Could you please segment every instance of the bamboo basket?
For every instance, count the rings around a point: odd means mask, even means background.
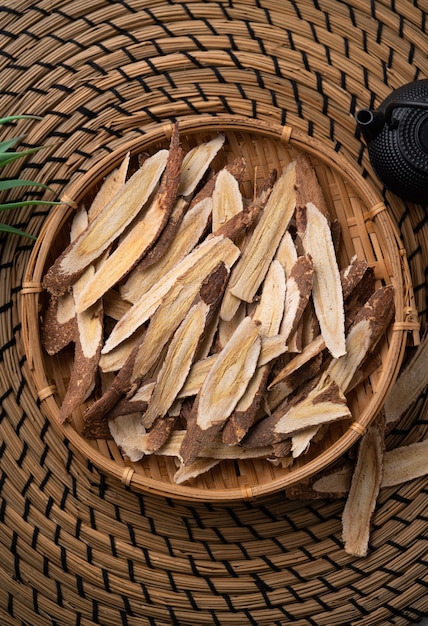
[[[280,171],[300,152],[306,153],[314,166],[332,217],[340,222],[342,234],[338,257],[340,267],[346,267],[354,256],[374,266],[377,285],[393,284],[395,291],[395,318],[385,338],[376,349],[380,356],[381,364],[365,383],[361,383],[347,396],[353,419],[332,425],[320,442],[311,445],[311,450],[297,459],[291,468],[276,467],[264,459],[224,461],[208,472],[182,485],[175,484],[173,478],[176,468],[174,459],[151,454],[135,464],[124,458],[113,440],[86,440],[82,435],[85,407],[92,402],[93,396],[74,413],[69,423],[59,425],[59,409],[66,389],[73,357],[72,348],[50,358],[43,350],[40,339],[40,321],[46,302],[41,286],[41,280],[47,268],[66,245],[73,207],[89,201],[103,177],[119,163],[129,150],[131,154],[150,153],[168,145],[172,124],[153,125],[141,137],[125,143],[68,186],[63,197],[68,204],[54,209],[46,222],[30,257],[22,289],[22,329],[29,373],[41,410],[72,444],[103,472],[135,490],[188,500],[212,500],[228,501],[252,498],[284,489],[318,472],[338,459],[356,442],[379,412],[401,366],[409,332],[418,330],[417,315],[414,309],[411,279],[404,250],[388,210],[378,194],[347,160],[315,139],[291,127],[268,122],[257,122],[245,117],[224,115],[183,117],[179,122],[181,141],[185,150],[222,132],[227,139],[213,166],[215,171],[238,156],[244,156],[248,171],[242,185],[244,196],[252,197],[254,188],[274,166]]]

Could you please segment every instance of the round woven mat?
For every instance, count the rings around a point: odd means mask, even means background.
[[[414,623],[428,613],[427,537],[428,531],[427,478],[382,490],[375,513],[368,557],[360,559],[346,555],[341,542],[342,501],[289,502],[282,493],[231,505],[179,502],[151,495],[140,495],[102,475],[44,418],[27,382],[20,330],[20,289],[32,242],[8,236],[1,239],[0,366],[1,387],[0,452],[0,622],[6,625],[44,626],[241,624],[385,625]],[[5,136],[26,133],[22,147],[44,144],[47,148],[8,168],[8,173],[49,183],[54,190],[43,197],[55,199],[67,184],[112,150],[163,120],[198,113],[232,113],[287,124],[322,140],[358,165],[365,176],[372,176],[366,150],[355,130],[354,113],[358,107],[377,104],[396,86],[427,75],[427,0],[378,2],[318,0],[245,0],[224,2],[141,0],[113,1],[53,0],[4,2],[0,16],[1,116],[24,113],[42,115],[43,121],[25,120],[3,131]],[[425,209],[403,203],[386,193],[385,200],[400,229],[410,265],[422,330],[426,327],[427,298],[428,228]],[[428,398],[424,393],[387,438],[388,448],[427,437]],[[35,207],[4,218],[37,235],[49,211]]]

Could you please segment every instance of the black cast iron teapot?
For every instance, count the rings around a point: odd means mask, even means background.
[[[377,110],[362,109],[357,112],[356,119],[358,126],[361,130],[367,145],[370,161],[374,171],[386,188],[404,200],[428,206],[428,78],[406,84],[392,92],[380,105]]]

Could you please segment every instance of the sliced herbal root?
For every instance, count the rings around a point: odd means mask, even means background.
[[[296,159],[296,200],[298,231],[303,233],[305,229],[306,214],[305,207],[310,202],[317,206],[330,224],[330,216],[323,192],[317,178],[315,169],[311,164],[310,158],[305,153],[300,153]],[[301,221],[303,218],[303,224]]]
[[[408,481],[428,475],[428,439],[384,451],[383,462],[383,470],[380,488],[397,486]],[[345,466],[317,477],[305,488],[301,487],[301,497],[336,498],[346,496],[350,490],[353,472],[353,465],[347,464]]]
[[[135,217],[146,203],[155,188],[166,165],[168,154],[168,150],[161,150],[145,161],[143,165],[126,183],[80,237],[71,243],[50,268],[43,279],[43,286],[50,292],[57,295],[64,293],[73,281],[114,242]]]
[[[339,271],[329,225],[327,219],[313,203],[309,202],[306,206],[306,229],[303,234],[302,239],[305,250],[312,257],[314,272],[312,295],[316,313],[327,348],[335,358],[345,354],[345,321],[343,295]]]
[[[255,371],[261,347],[261,342],[259,332],[259,324],[247,317],[242,322],[228,343],[219,355],[209,372],[196,398],[192,412],[188,422],[188,428],[180,449],[180,454],[186,466],[194,461],[203,447],[207,446],[212,439],[221,429],[247,387]]]
[[[364,306],[360,309],[346,338],[346,355],[332,360],[327,370],[328,375],[335,380],[340,387],[346,392],[356,371],[366,356],[375,346],[386,330],[394,314],[394,289],[391,285],[377,289]]]
[[[203,291],[208,284],[216,284],[219,290],[224,289],[224,283],[228,274],[226,266],[222,261],[218,262],[213,266],[213,259],[208,259],[207,263],[198,266],[198,271],[194,271],[192,279],[177,283],[170,292],[152,318],[141,342],[135,347],[122,367],[117,374],[112,384],[101,397],[93,403],[85,413],[85,432],[87,437],[91,439],[92,424],[98,424],[100,420],[106,417],[121,398],[126,395],[132,396],[138,389],[151,368],[155,365],[177,328],[189,311],[199,291]]]
[[[165,415],[177,396],[187,377],[202,335],[206,327],[208,316],[212,305],[202,300],[193,306],[175,332],[167,351],[164,361],[157,377],[153,393],[150,399],[147,411],[143,414],[143,425],[149,428],[156,419]],[[213,302],[217,301],[217,297]]]
[[[178,196],[187,197],[193,193],[198,183],[201,179],[207,168],[223,145],[225,140],[225,136],[221,134],[211,140],[197,146],[188,152],[185,156],[183,162],[182,174],[178,191]]]
[[[295,167],[293,161],[286,169],[284,173],[275,184],[260,218],[254,229],[239,261],[232,273],[230,281],[230,291],[235,297],[250,303],[252,302],[264,278],[281,239],[289,224],[295,208]]]
[[[89,222],[93,222],[105,208],[113,197],[123,189],[127,177],[130,159],[130,153],[127,153],[120,166],[107,175],[94,199],[88,209],[88,214]]]
[[[60,408],[59,419],[61,423],[68,419],[76,407],[86,400],[94,389],[103,340],[103,319],[104,315],[102,301],[100,300],[85,312],[76,314],[75,352],[73,365],[67,390]],[[71,229],[71,237],[74,241],[88,226],[88,215],[85,209],[79,209],[74,217]],[[86,282],[95,272],[94,265],[90,265],[73,285],[72,290],[73,297],[75,304],[79,297],[80,293]]]
[[[138,349],[133,368],[131,385],[133,394],[141,383],[146,375],[155,364],[163,349],[171,339],[174,333],[187,314],[198,295],[203,301],[204,297],[200,294],[209,292],[210,296],[219,296],[223,291],[230,272],[224,262],[220,261],[213,267],[209,264],[201,264],[196,275],[191,280],[176,284],[165,298],[162,304],[151,319],[143,340]]]
[[[386,400],[385,406],[386,418],[388,423],[397,422],[404,413],[418,398],[428,386],[428,332],[426,332],[421,341],[412,359],[400,375]]]
[[[113,419],[108,419],[108,425],[112,436],[116,444],[129,459],[131,462],[138,462],[143,458],[144,453],[132,445],[133,440],[140,436],[145,434],[145,430],[141,423],[141,413],[135,413],[127,415],[119,416]]]
[[[229,445],[234,445],[240,442],[254,422],[258,411],[263,400],[270,368],[269,364],[257,368],[244,393],[239,400],[234,410],[227,421],[222,432],[223,442]],[[253,320],[260,323],[259,333],[261,337],[267,337],[277,335],[282,320],[286,287],[284,270],[278,261],[273,260],[268,271],[264,282],[260,300],[254,312]]]
[[[242,446],[228,446],[222,443],[220,435],[216,435],[210,443],[205,447],[201,449],[198,458],[207,458],[221,460],[231,459],[264,458],[273,455],[273,448],[269,446],[264,448],[247,449]],[[152,454],[176,457],[180,459],[180,449],[186,434],[186,430],[174,430],[170,435],[168,439],[160,448],[153,450],[150,447],[150,438],[149,433],[140,432],[135,434],[131,433],[122,441],[125,445],[134,447],[145,454]]]
[[[363,362],[367,355],[377,343],[385,331],[394,313],[394,291],[392,286],[378,289],[369,299],[365,306],[361,308],[346,338],[346,355],[332,360],[326,371],[326,375],[336,382],[342,391],[346,394],[356,372]],[[316,433],[317,429],[311,428],[304,433],[299,434],[293,444],[293,456],[296,457],[305,450]]]
[[[175,237],[168,246],[168,252],[156,262],[147,267],[140,268],[136,267],[120,290],[122,298],[134,304],[146,293],[157,285],[180,261],[186,257],[198,243],[207,227],[212,209],[212,199],[208,197],[187,211],[176,233]]]
[[[325,374],[320,377],[319,382],[308,391],[281,406],[271,415],[258,422],[243,440],[243,446],[256,447],[274,444],[288,438],[300,431],[312,427],[351,417],[350,411],[345,398],[336,382]]]
[[[235,215],[243,210],[243,199],[239,188],[239,184],[236,178],[227,170],[223,169],[218,174],[212,198],[213,202],[212,227],[213,233]]]
[[[117,324],[107,340],[102,350],[103,354],[109,352],[127,338],[153,315],[161,303],[174,286],[185,288],[186,284],[191,288],[190,282],[198,279],[203,280],[202,272],[207,268],[207,275],[219,262],[224,261],[227,267],[232,267],[241,252],[229,239],[220,236],[208,238],[190,253],[166,274],[161,281],[141,297],[139,301],[135,303]]]
[[[173,481],[177,484],[181,484],[187,482],[193,478],[195,478],[208,471],[220,463],[220,459],[215,459],[203,457],[204,458],[196,458],[193,462],[188,465],[181,465],[174,475]]]
[[[290,270],[287,280],[287,287],[285,295],[285,310],[279,331],[279,334],[287,338],[296,330],[305,309],[308,303],[312,290],[314,270],[312,259],[310,255],[306,255],[298,258]]]
[[[179,145],[178,131],[176,130],[172,136],[167,163],[161,179],[159,188],[153,200],[119,243],[116,248],[110,255],[99,267],[92,278],[88,280],[80,295],[77,305],[78,311],[84,311],[96,301],[109,289],[125,277],[152,246],[163,230],[176,201],[180,177],[183,154]],[[178,202],[182,202],[181,198]]]
[[[118,372],[123,366],[133,350],[138,344],[140,344],[146,331],[145,325],[140,328],[127,339],[121,343],[109,353],[100,355],[99,366],[100,370],[105,373],[108,372]]]
[[[42,327],[42,333],[41,338],[42,344],[47,353],[52,356],[56,354],[73,341],[76,333],[74,300],[71,293],[67,293],[62,296],[50,296],[49,304],[45,312]]]
[[[367,556],[371,526],[371,522],[382,481],[385,432],[385,421],[377,419],[369,428],[367,432],[360,440],[358,455],[347,500],[342,515],[342,533],[345,551],[354,556],[363,557]]]

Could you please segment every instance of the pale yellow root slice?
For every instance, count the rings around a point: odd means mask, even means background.
[[[342,389],[346,393],[356,371],[366,356],[375,346],[386,330],[394,314],[394,289],[391,285],[377,289],[364,306],[360,309],[346,338],[345,347],[345,355],[332,360],[327,369],[328,374]]]
[[[220,134],[208,142],[198,145],[185,154],[183,162],[182,173],[178,190],[178,196],[187,197],[193,193],[198,183],[201,179],[207,168],[223,145],[226,137],[222,134]]]
[[[372,517],[374,512],[382,481],[383,467],[385,428],[384,419],[373,423],[360,441],[356,466],[353,473],[351,485],[342,516],[342,535],[345,551],[354,556],[365,557],[368,552]]]
[[[143,165],[128,181],[78,239],[72,242],[58,258],[48,271],[43,280],[44,287],[49,291],[58,295],[63,294],[76,277],[90,264],[94,261],[113,243],[136,216],[145,204],[158,183],[161,175],[166,165],[168,154],[168,150],[159,150],[156,154],[145,161]]]
[[[289,230],[286,230],[279,244],[275,255],[275,259],[280,262],[285,272],[287,281],[292,268],[295,264],[298,258],[296,246]]]
[[[257,367],[245,391],[237,403],[235,408],[223,428],[222,434],[223,442],[234,446],[239,443],[246,434],[253,423],[264,396],[267,380],[270,370],[270,364]],[[266,275],[260,298],[253,315],[253,320],[260,323],[259,335],[263,338],[277,335],[280,327],[283,316],[286,287],[284,269],[278,261],[273,260]]]
[[[381,484],[381,488],[397,486],[408,481],[423,477],[428,474],[428,439],[402,446],[384,452],[384,464]],[[312,485],[312,490],[321,496],[326,495],[333,497],[342,496],[348,493],[351,485],[353,470],[352,466],[345,467],[321,477],[315,480]]]
[[[176,234],[167,251],[157,262],[144,269],[135,268],[120,290],[121,296],[126,300],[134,304],[140,299],[142,294],[146,293],[160,282],[169,271],[191,252],[201,238],[207,226],[212,208],[212,199],[209,197],[204,199],[185,214]]]
[[[127,339],[114,348],[113,350],[106,354],[100,354],[99,367],[101,371],[105,373],[110,372],[118,372],[123,366],[133,350],[142,341],[146,329],[145,326],[141,327]]]
[[[180,453],[185,465],[192,463],[196,458],[200,450],[209,444],[212,439],[220,430],[233,410],[246,389],[256,369],[261,347],[261,342],[259,332],[259,325],[247,316],[237,329],[228,343],[221,352],[206,377],[195,401],[192,413],[189,419],[187,432],[181,446]]]
[[[332,360],[326,371],[326,375],[336,382],[345,395],[347,393],[356,372],[363,362],[369,352],[376,344],[386,329],[393,314],[394,309],[393,294],[393,287],[380,288],[370,297],[365,306],[361,308],[346,338],[346,354],[338,358]],[[297,434],[295,440],[293,439],[293,453],[294,457],[306,450],[318,429],[311,427],[307,431]]]
[[[287,166],[285,171],[275,184],[260,218],[252,233],[239,261],[233,271],[231,276],[229,290],[234,297],[251,303],[264,278],[278,246],[289,224],[295,208],[295,170],[294,161]],[[221,317],[227,319],[222,306]]]
[[[181,465],[174,475],[173,479],[175,484],[182,484],[205,473],[210,470],[221,462],[221,459],[216,459],[203,457],[201,458],[196,458],[190,465]]]
[[[313,385],[308,391],[280,405],[276,411],[258,422],[249,432],[243,441],[244,446],[257,447],[274,444],[282,441],[307,428],[318,426],[352,417],[344,395],[335,381],[323,374],[317,383]]]
[[[325,342],[323,337],[320,335],[309,344],[305,346],[302,352],[298,354],[289,361],[270,384],[268,389],[273,389],[275,385],[276,385],[285,379],[304,365],[315,356],[325,349]]]
[[[309,202],[306,206],[306,229],[302,236],[303,245],[306,253],[310,254],[313,262],[314,272],[312,295],[316,314],[319,321],[322,334],[328,349],[335,358],[345,354],[345,320],[343,296],[339,269],[328,220],[313,203]]]
[[[125,456],[129,458],[131,462],[139,462],[143,457],[145,453],[133,445],[134,439],[145,435],[145,429],[141,422],[141,413],[134,413],[127,415],[120,416],[108,420],[108,424],[110,432],[116,444],[122,451]]]
[[[87,281],[85,287],[81,292],[77,307],[77,311],[83,311],[103,296],[105,292],[118,283],[127,275],[154,244],[164,229],[176,202],[181,203],[186,202],[181,198],[177,200],[177,191],[179,183],[183,158],[183,153],[179,144],[178,130],[175,125],[171,139],[167,162],[166,166],[160,180],[160,184],[154,198],[140,214],[125,234],[120,239],[116,247],[102,263],[98,263],[97,270],[93,277]]]
[[[238,326],[247,315],[247,306],[245,302],[239,300],[239,304],[233,316],[230,320],[225,320],[219,317],[218,326],[218,334],[217,341],[220,350],[224,347],[235,331]]]
[[[176,398],[188,375],[196,350],[205,327],[210,307],[206,302],[200,301],[192,307],[175,332],[169,346],[163,363],[156,379],[154,390],[150,398],[147,410],[143,416],[143,425],[148,429],[158,417],[162,417],[167,413]]]
[[[141,297],[139,301],[135,303],[117,324],[107,340],[102,351],[104,355],[126,339],[152,316],[175,283],[179,281],[183,283],[192,280],[194,275],[198,277],[198,268],[206,265],[212,270],[220,261],[224,261],[227,266],[231,267],[238,257],[240,253],[239,249],[228,239],[221,237],[212,237],[205,240],[164,276],[162,281],[157,284]]]
[[[235,215],[243,210],[243,199],[239,187],[239,183],[232,173],[224,169],[218,173],[212,198],[213,203],[212,220],[212,230],[214,232]]]
[[[272,260],[265,277],[259,302],[258,302],[253,315],[253,319],[260,322],[260,335],[263,337],[271,337],[280,333],[280,328],[284,312],[284,306],[286,294],[286,283],[284,270],[281,264],[277,260]]]
[[[219,295],[223,293],[229,274],[229,270],[222,259],[213,266],[212,259],[206,259],[206,263],[200,264],[189,280],[177,282],[164,299],[161,305],[152,318],[145,334],[144,338],[137,351],[132,371],[131,384],[132,394],[137,390],[146,375],[155,364],[163,349],[171,339],[174,333],[190,309],[196,298],[201,296],[201,292],[211,291]]]
[[[127,177],[130,159],[130,153],[128,152],[119,167],[115,169],[106,176],[99,190],[88,209],[88,216],[89,222],[93,222],[105,208],[113,197],[120,192],[124,185]]]
[[[409,407],[410,408],[413,404],[428,386],[428,331],[423,337],[417,349],[410,362],[399,376],[385,402],[385,411],[387,423],[397,422]]]

